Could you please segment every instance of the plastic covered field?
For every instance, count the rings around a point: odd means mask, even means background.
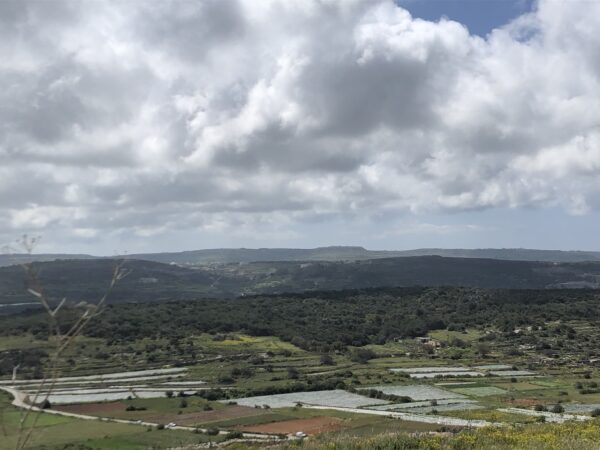
[[[533,376],[536,375],[535,373],[527,370],[503,370],[499,371],[490,371],[489,373],[496,376],[507,377],[529,376]]]
[[[422,373],[427,373],[450,372],[460,372],[472,370],[468,367],[458,366],[430,366],[428,367],[423,367],[401,368],[395,368],[389,369],[393,372],[400,372],[413,374]]]
[[[426,385],[406,385],[400,386],[386,385],[384,386],[377,386],[369,388],[377,390],[387,395],[406,396],[416,401],[423,400],[434,400],[458,398],[465,398],[461,394],[445,390],[437,387]]]
[[[260,406],[267,405],[273,408],[292,407],[299,403],[310,405],[352,408],[357,408],[370,405],[386,404],[391,402],[383,400],[371,398],[357,394],[347,392],[343,390],[330,390],[326,391],[303,392],[250,397],[234,399],[238,405],[251,406]]]

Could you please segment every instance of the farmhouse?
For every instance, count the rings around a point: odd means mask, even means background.
[[[415,340],[418,344],[424,345],[428,346],[432,348],[439,348],[441,347],[441,343],[439,341],[428,336],[424,336],[420,337],[416,337]]]

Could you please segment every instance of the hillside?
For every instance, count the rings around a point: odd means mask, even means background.
[[[600,252],[523,249],[455,249],[428,248],[398,251],[370,250],[355,246],[332,246],[310,249],[278,248],[261,248],[257,249],[237,248],[223,248],[161,253],[144,253],[125,255],[123,258],[193,266],[198,265],[283,261],[353,261],[399,257],[424,256],[436,256],[466,258],[476,258],[519,261],[563,262],[577,262],[600,261]],[[0,267],[35,261],[42,262],[72,259],[112,259],[84,254],[7,254],[0,256]]]
[[[476,258],[523,261],[566,262],[577,262],[600,261],[600,252],[521,249],[449,249],[429,248],[399,251],[368,250],[362,247],[337,246],[308,249],[265,248],[259,249],[215,249],[165,253],[132,254],[127,257],[134,259],[150,260],[158,262],[198,265],[221,263],[249,262],[292,261],[350,261],[400,257],[423,256],[435,256],[469,258]]]
[[[600,263],[556,263],[464,258],[448,258],[433,256],[376,259],[347,262],[262,262],[241,264],[237,263],[191,268],[148,261],[130,260],[125,264],[131,274],[120,282],[109,300],[114,303],[131,302],[149,302],[173,300],[187,300],[212,297],[220,298],[244,295],[399,286],[467,286],[472,287],[534,289],[556,287],[578,287],[597,288],[600,277]],[[103,293],[110,279],[115,260],[106,259],[64,260],[35,264],[48,295],[57,301],[66,296],[71,301],[93,301]],[[25,274],[20,266],[0,267],[0,305],[35,301],[26,291]]]

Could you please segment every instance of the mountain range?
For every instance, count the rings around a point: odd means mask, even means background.
[[[483,288],[530,289],[568,288],[600,288],[600,262],[569,262],[517,261],[475,258],[452,258],[436,256],[416,256],[347,261],[277,261],[188,266],[133,259],[124,262],[130,274],[119,282],[109,301],[114,303],[133,302],[156,302],[176,300],[188,300],[315,291],[411,286],[437,287],[442,286],[459,286]],[[105,292],[117,260],[101,259],[60,260],[33,263],[42,285],[48,296],[56,303],[64,297],[73,302],[97,300]],[[35,298],[27,292],[27,279],[21,267],[14,265],[0,268],[0,305],[36,302]]]
[[[571,251],[524,249],[450,249],[428,248],[396,251],[370,250],[355,246],[332,246],[309,249],[279,248],[267,248],[249,249],[245,248],[231,249],[226,248],[197,250],[176,252],[129,254],[121,258],[178,264],[187,266],[238,263],[288,261],[354,261],[398,257],[427,256],[436,256],[466,258],[476,258],[519,261],[574,262],[600,261],[600,252],[590,251]],[[83,254],[0,254],[0,267],[34,261],[98,259],[103,257]]]

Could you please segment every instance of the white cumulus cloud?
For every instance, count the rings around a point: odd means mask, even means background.
[[[459,23],[443,19],[437,23],[417,19],[390,0],[366,1],[197,1],[173,0],[157,2],[4,0],[0,8],[0,238],[40,228],[51,235],[88,239],[127,236],[154,237],[187,230],[217,230],[224,234],[294,236],[293,224],[347,217],[517,207],[558,207],[576,215],[600,209],[600,49],[600,3],[540,0],[535,10],[483,37],[472,35]]]

